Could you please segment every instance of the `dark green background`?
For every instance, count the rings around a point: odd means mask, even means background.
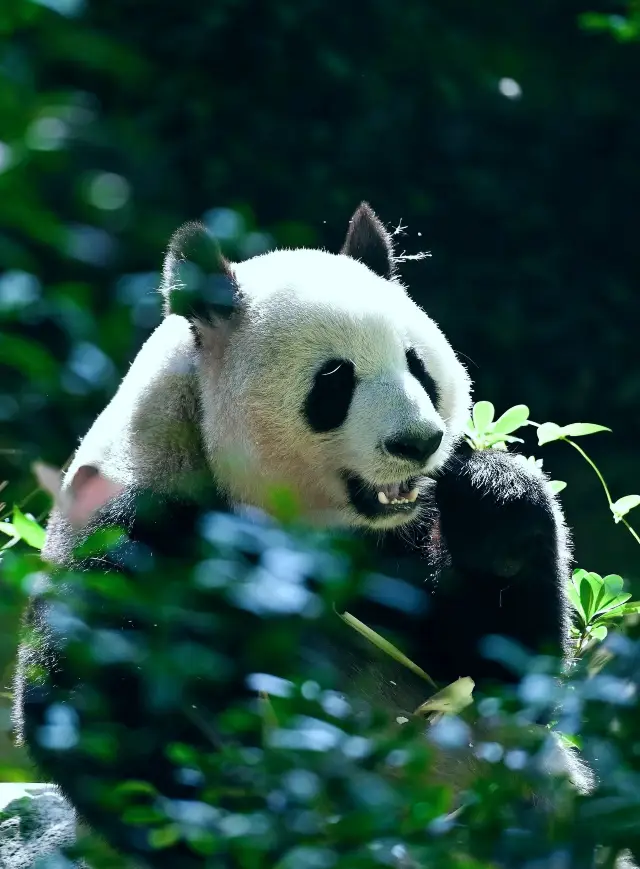
[[[640,241],[637,216],[640,194],[640,44],[623,18],[608,18],[609,31],[590,30],[586,2],[431,0],[383,0],[353,5],[314,0],[180,0],[57,1],[59,12],[31,0],[4,0],[0,9],[0,363],[0,479],[9,480],[3,496],[9,506],[32,489],[29,467],[35,457],[62,465],[109,396],[159,315],[154,289],[167,237],[180,222],[222,207],[243,218],[227,246],[231,255],[259,250],[268,237],[274,245],[320,245],[337,250],[354,207],[366,197],[386,222],[408,226],[398,243],[408,254],[429,249],[432,258],[402,266],[414,296],[440,324],[468,362],[478,398],[491,399],[499,411],[522,401],[536,420],[602,422],[615,430],[583,441],[609,480],[614,497],[640,491],[638,329],[640,318]],[[555,443],[541,453],[552,476],[569,482],[563,498],[581,567],[633,577],[639,564],[631,537],[612,523],[598,481],[570,448]],[[15,643],[16,611],[3,615],[0,661],[6,686]],[[517,81],[519,97],[504,96],[504,79]],[[622,5],[600,4],[598,13],[624,15]]]

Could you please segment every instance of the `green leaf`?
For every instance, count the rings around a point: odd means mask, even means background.
[[[95,556],[103,555],[115,548],[120,541],[126,539],[126,531],[122,528],[115,526],[101,529],[94,532],[74,549],[74,556],[79,559],[83,559]]]
[[[495,410],[493,404],[487,401],[481,401],[474,404],[472,415],[475,429],[479,432],[484,432],[488,430],[493,420]]]
[[[22,540],[30,546],[41,551],[45,541],[45,531],[33,518],[25,516],[16,505],[15,505],[12,518],[15,530]]]
[[[631,596],[625,594],[620,601],[615,602],[605,608],[599,610],[595,617],[595,622],[604,622],[622,618],[623,616],[628,614],[625,609],[625,602]]]
[[[594,572],[588,572],[585,581],[589,582],[593,595],[592,609],[591,618],[595,614],[598,608],[602,603],[606,594],[606,589],[604,581],[600,575]]]
[[[143,780],[138,780],[128,779],[117,784],[111,791],[111,796],[114,797],[133,795],[137,796],[141,794],[157,796],[157,789],[151,784]]]
[[[567,595],[572,606],[585,624],[587,620],[583,610],[580,598],[580,579],[575,572],[570,581],[567,587]]]
[[[179,841],[180,837],[180,832],[178,827],[174,824],[168,824],[166,826],[152,830],[149,834],[149,843],[153,849],[161,849],[169,847]]]
[[[587,623],[590,621],[593,614],[594,590],[590,577],[588,576],[581,579],[580,586],[580,603]]]
[[[0,547],[0,552],[4,552],[19,543],[20,543],[21,539],[18,535],[12,537],[5,543]]]
[[[624,595],[622,592],[624,585],[624,581],[621,576],[615,574],[607,575],[604,579],[600,578],[598,574],[592,574],[601,584],[601,591],[594,604],[596,613],[598,612],[602,613],[625,602],[631,595]]]
[[[128,807],[123,811],[122,818],[125,823],[138,826],[149,826],[161,822],[166,819],[166,815],[162,812],[150,805],[134,805]]]
[[[199,830],[196,838],[189,836],[189,848],[193,851],[206,856],[214,854],[216,851],[220,849],[220,843],[213,833],[206,832]]]
[[[269,492],[269,501],[270,513],[279,521],[284,524],[288,524],[296,520],[302,514],[301,506],[297,495],[287,487],[272,486]]]
[[[619,574],[610,574],[603,578],[603,582],[611,594],[619,594],[622,590],[624,586],[624,580]]]
[[[0,522],[0,531],[6,534],[11,537],[17,537],[19,536],[13,524],[5,521],[6,522]]]
[[[610,505],[610,509],[614,515],[614,520],[617,522],[632,509],[640,505],[640,495],[627,495],[619,499]]]
[[[553,441],[561,439],[563,435],[561,427],[552,422],[547,422],[540,425],[537,430],[538,442],[540,446],[542,446]]]
[[[429,682],[432,686],[436,687],[434,680],[423,670],[401,652],[392,644],[374,631],[362,622],[346,611],[344,614],[339,614],[341,619],[357,631],[374,645],[405,666],[417,675]]]
[[[527,422],[529,415],[529,408],[525,405],[516,405],[505,411],[495,423],[493,427],[494,432],[505,434],[509,434],[522,426]]]
[[[549,482],[550,488],[554,494],[558,494],[566,488],[567,484],[566,482],[557,480],[553,480]]]
[[[31,384],[45,390],[55,387],[58,367],[54,359],[48,351],[34,341],[17,335],[11,335],[5,330],[0,343],[0,364],[19,371]]]
[[[600,425],[589,423],[574,423],[562,427],[552,422],[546,422],[538,427],[538,441],[541,446],[547,443],[567,437],[573,437],[582,436],[602,431],[611,431],[611,429]]]
[[[574,423],[562,427],[562,436],[573,437],[582,436],[604,431],[611,432],[611,429],[600,425],[589,423]]]
[[[622,611],[624,615],[632,614],[640,612],[640,601],[632,601],[624,606]]]
[[[598,617],[607,615],[614,610],[623,606],[632,596],[630,593],[625,593],[620,595],[605,605],[600,605],[596,613]]]
[[[423,714],[437,712],[448,714],[456,714],[473,702],[472,693],[476,683],[469,677],[462,677],[439,691],[418,707],[415,714]]]
[[[598,32],[607,32],[620,42],[624,43],[636,40],[640,37],[640,20],[637,20],[617,14],[613,14],[609,15],[604,13],[589,12],[579,15],[579,21],[580,25],[583,29]]]
[[[604,577],[602,581],[604,586],[604,595],[600,602],[600,605],[604,605],[610,602],[616,598],[622,593],[624,586],[624,580],[620,575],[612,574]]]
[[[506,443],[512,443],[516,442],[523,443],[523,440],[514,436],[498,433],[490,432],[483,435],[483,440],[486,446],[496,449],[500,449],[507,450]]]
[[[580,749],[582,746],[582,740],[577,736],[569,734],[560,733],[560,738],[568,747]]]
[[[608,631],[606,625],[598,625],[590,629],[590,635],[595,638],[601,641],[605,639],[607,635]]]

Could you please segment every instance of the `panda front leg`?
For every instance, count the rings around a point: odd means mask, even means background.
[[[497,450],[474,451],[464,445],[449,461],[435,485],[442,563],[433,592],[433,604],[430,622],[440,649],[446,650],[448,676],[470,675],[479,680],[514,681],[516,674],[508,662],[497,662],[486,657],[486,637],[497,635],[511,639],[530,653],[549,653],[560,657],[566,655],[568,638],[568,607],[565,592],[570,560],[567,533],[560,508],[543,475],[520,456]]]

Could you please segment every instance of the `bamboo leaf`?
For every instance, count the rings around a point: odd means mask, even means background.
[[[357,631],[374,645],[435,687],[437,686],[433,679],[423,670],[402,653],[392,644],[348,612],[340,614],[340,618]]]

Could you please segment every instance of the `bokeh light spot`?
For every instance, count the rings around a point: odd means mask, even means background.
[[[89,181],[87,195],[90,202],[97,208],[104,210],[116,210],[122,208],[127,202],[130,196],[130,186],[126,179],[119,175],[105,172],[94,175]]]
[[[51,151],[60,149],[63,145],[67,136],[67,125],[59,118],[46,116],[38,119],[33,122],[28,129],[26,135],[26,144],[31,150],[46,151]]]
[[[511,78],[506,77],[499,79],[498,88],[502,95],[510,99],[519,99],[522,95],[522,90],[518,82]]]

